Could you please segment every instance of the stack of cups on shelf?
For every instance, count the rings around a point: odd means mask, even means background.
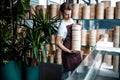
[[[105,33],[105,29],[97,29],[97,32],[96,41],[98,41],[104,37]]]
[[[111,1],[101,1],[101,3],[104,3],[104,7],[106,8],[111,6]]]
[[[89,46],[95,46],[96,44],[96,39],[97,31],[95,29],[91,29],[90,31],[89,29]]]
[[[96,19],[104,19],[104,11],[105,7],[104,9],[104,3],[98,3],[96,6]]]
[[[111,7],[111,1],[101,1],[101,3],[104,3],[105,13],[106,14],[104,14],[106,19],[114,19],[114,7]]]
[[[84,4],[73,4],[72,14],[72,18],[75,19],[82,19],[83,13],[83,7],[86,5]]]
[[[79,4],[73,4],[72,17],[74,19],[79,19]]]
[[[96,9],[95,11],[96,4],[90,4],[90,19],[95,19],[95,15]]]
[[[115,13],[115,17],[116,19],[120,19],[120,2],[116,2]]]
[[[36,15],[36,7],[35,9],[36,6],[35,5],[31,5],[30,8],[30,12],[29,16],[31,20],[33,17],[33,15]]]
[[[86,29],[82,29],[81,32],[81,45],[83,46],[87,46],[87,30]]]
[[[114,36],[113,38],[114,29],[108,29],[108,40],[109,42],[113,42],[113,40]]]
[[[114,38],[113,43],[114,41],[114,47],[115,47],[119,48],[120,46],[120,26],[115,26],[114,29]],[[115,72],[119,72],[119,56],[113,56],[113,71]]]
[[[109,7],[105,8],[105,18],[108,19],[114,19],[114,7]]]
[[[81,25],[77,24],[73,24],[72,27],[72,48],[73,50],[77,50],[80,51],[81,49]]]
[[[47,7],[50,7],[48,9],[50,10],[48,10],[50,15],[48,16],[51,18],[56,17],[54,16],[59,16],[59,12],[60,14],[59,9],[59,5],[57,4],[51,4]]]
[[[83,9],[83,19],[90,19],[90,6],[84,6]]]

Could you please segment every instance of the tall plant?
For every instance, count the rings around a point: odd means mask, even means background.
[[[16,35],[16,25],[18,25],[13,23],[19,21],[19,18],[22,18],[23,19],[22,15],[24,15],[24,13],[28,10],[29,6],[28,7],[29,3],[29,0],[0,0],[0,11],[1,9],[0,13],[1,17],[0,18],[0,42],[1,40],[0,45],[1,43],[0,50],[0,60],[1,58],[0,62],[5,63],[11,59],[17,60],[20,56],[19,55],[19,47],[21,43],[20,40],[19,40],[15,37]]]
[[[40,51],[44,59],[45,57],[46,59],[46,50],[45,45],[46,43],[50,43],[50,40],[53,33],[54,35],[57,31],[57,27],[56,24],[58,21],[58,17],[54,17],[50,19],[48,18],[47,13],[45,14],[44,15],[42,10],[41,9],[38,15],[33,15],[33,20],[32,18],[33,22],[33,26],[32,28],[28,26],[27,29],[26,43],[31,45],[32,54],[32,58],[33,58],[35,59],[37,63],[38,63],[42,62],[40,60],[40,56],[39,51]]]
[[[10,54],[12,51],[12,46],[11,48],[12,44],[12,35],[11,30],[12,30],[9,23],[8,25],[7,22],[4,20],[0,20],[0,42],[1,40],[0,45],[1,43],[0,50],[0,57],[2,58],[0,58],[2,62],[5,62],[5,64],[7,60],[12,56],[14,56]],[[7,32],[6,33],[6,31],[7,31]]]

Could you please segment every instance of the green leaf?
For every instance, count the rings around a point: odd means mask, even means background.
[[[25,11],[31,10],[30,9],[30,0],[21,0],[21,2]]]

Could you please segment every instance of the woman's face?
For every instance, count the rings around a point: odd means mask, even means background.
[[[63,19],[65,20],[69,20],[71,17],[71,10],[64,10],[63,15]]]

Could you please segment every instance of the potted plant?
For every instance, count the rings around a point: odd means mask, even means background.
[[[45,45],[47,44],[51,44],[50,41],[51,43],[51,38],[54,33],[55,35],[57,31],[57,27],[56,25],[59,19],[57,18],[59,17],[54,17],[50,19],[49,19],[47,15],[49,14],[45,13],[47,14],[43,14],[43,12],[41,9],[38,15],[33,15],[33,27],[30,27],[26,25],[27,29],[26,37],[24,46],[23,51],[25,65],[26,63],[29,66],[33,66],[28,68],[30,69],[29,70],[31,69],[29,68],[32,68],[32,71],[33,71],[33,68],[34,68],[34,70],[35,70],[37,70],[33,72],[30,72],[30,71],[26,73],[29,73],[29,77],[27,77],[27,80],[32,80],[36,79],[37,80],[39,79],[39,74],[42,74],[40,73],[45,71],[41,71],[39,72],[40,69],[39,68],[43,69],[40,67],[44,65],[40,65],[44,63],[48,64],[46,66],[45,64],[44,67],[49,65],[49,63],[47,63],[47,58],[46,49]],[[38,76],[35,75],[37,78],[34,77],[33,79],[32,75],[31,74],[35,72],[37,72],[38,74]],[[30,56],[28,56],[27,57],[26,52],[29,51]],[[34,67],[39,66],[36,69]],[[30,74],[31,76],[32,78],[30,78]],[[38,72],[37,71],[38,70]]]
[[[1,3],[0,3],[0,9],[1,11],[0,12],[1,17],[0,17],[0,40],[1,42],[0,42],[1,46],[0,46],[0,70],[1,71],[0,74],[1,74],[1,77],[3,80],[21,80],[21,66],[20,65],[21,65],[20,46],[22,42],[21,42],[21,38],[18,39],[16,38],[16,26],[17,26],[17,23],[14,23],[14,22],[18,22],[19,18],[21,17],[21,15],[23,13],[23,10],[25,10],[25,9],[23,9],[23,5],[25,2],[21,2],[21,0],[5,0],[3,1],[3,0],[1,1]],[[25,6],[24,8],[26,8]],[[19,8],[19,9],[16,9]],[[21,4],[23,4],[21,5]],[[16,10],[18,10],[16,11]],[[21,12],[22,11],[22,13]],[[24,0],[25,1],[25,0]],[[28,0],[27,0],[28,1]],[[19,3],[19,4],[18,4]],[[21,9],[22,8],[22,9]],[[19,10],[20,10],[20,11]],[[14,17],[13,17],[14,16]],[[20,64],[19,63],[20,63]]]
[[[1,41],[0,44],[1,44],[0,49],[0,63],[2,71],[2,75],[6,76],[2,78],[4,78],[4,80],[13,80],[17,79],[15,80],[20,80],[21,77],[20,76],[21,72],[20,74],[20,68],[19,64],[17,64],[20,60],[19,52],[18,48],[19,40],[15,40],[15,43],[13,43],[13,41],[12,28],[10,24],[9,24],[4,20],[0,20],[0,27],[1,25],[0,30],[0,38],[1,36],[0,41]],[[11,73],[9,74],[7,76],[7,73]],[[13,76],[17,75],[16,76],[16,77]]]
[[[45,48],[46,50],[45,44],[48,43],[50,44],[50,41],[52,34],[56,34],[57,30],[57,28],[56,24],[58,21],[58,17],[54,17],[50,19],[48,17],[46,13],[44,16],[42,9],[41,9],[39,14],[37,15],[33,15],[33,20],[32,18],[33,22],[33,26],[31,27],[27,26],[29,25],[23,25],[27,27],[25,43],[24,46],[23,51],[25,58],[24,60],[28,59],[25,53],[26,53],[26,50],[31,49],[31,55],[32,57],[30,58],[36,61],[35,65],[36,63],[36,65],[39,64],[41,62],[39,54],[40,52],[43,56],[43,58],[44,58],[48,57],[46,55]],[[28,63],[27,61],[26,63]]]

